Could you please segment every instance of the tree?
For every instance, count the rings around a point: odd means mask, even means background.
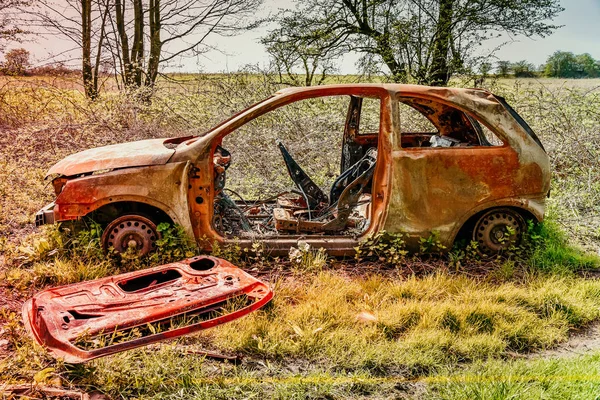
[[[29,59],[30,55],[29,51],[22,48],[10,50],[5,56],[5,61],[2,66],[5,73],[9,75],[18,76],[25,75],[26,70],[30,67]]]
[[[574,77],[577,69],[576,64],[576,60],[575,55],[571,52],[557,51],[548,58],[545,67],[545,75],[551,77],[558,77],[569,78]]]
[[[85,93],[88,98],[93,99],[97,98],[99,92],[98,83],[100,66],[103,62],[102,53],[106,38],[107,18],[111,9],[111,0],[36,0],[35,6],[28,10],[29,19],[26,21],[36,28],[41,34],[58,35],[69,40],[73,45],[73,50],[80,52],[81,56],[82,79]]]
[[[254,13],[264,0],[36,0],[36,7],[28,13],[32,17],[29,22],[43,33],[62,36],[72,41],[74,47],[81,55],[83,84],[87,96],[94,100],[98,94],[98,80],[101,66],[111,62],[125,87],[154,86],[161,65],[187,55],[199,54],[209,49],[205,42],[210,35],[230,35],[253,27]]]
[[[544,68],[544,74],[549,77],[574,78],[592,78],[600,76],[600,65],[598,61],[594,59],[591,55],[587,53],[576,55],[571,52],[557,51],[548,58]]]
[[[199,54],[211,48],[205,43],[207,37],[214,35],[233,35],[245,30],[250,29],[258,24],[255,13],[264,0],[150,0],[146,1],[138,0],[115,0],[114,19],[111,15],[111,22],[115,27],[111,34],[110,46],[124,84],[129,87],[154,86],[159,72],[159,67],[180,57]]]
[[[272,67],[275,71],[279,79],[279,83],[295,86],[310,86],[314,84],[322,84],[325,80],[327,76],[336,70],[335,60],[340,54],[334,51],[321,50],[323,41],[328,37],[324,34],[320,41],[312,42],[301,40],[293,42],[282,40],[280,39],[287,36],[296,29],[293,20],[282,19],[280,28],[271,32],[269,35],[261,39],[261,43],[265,45],[268,53],[271,59]]]
[[[552,33],[558,27],[545,22],[562,11],[558,0],[538,0],[516,1],[494,0],[296,0],[296,11],[283,11],[276,18],[280,25],[293,23],[296,29],[282,31],[280,42],[317,44],[320,52],[324,54],[334,51],[345,52],[355,52],[385,67],[394,81],[414,81],[428,84],[445,85],[451,76],[465,69],[467,65],[476,61],[475,50],[485,41],[501,31],[512,35],[544,36]]]
[[[27,33],[18,22],[17,18],[15,18],[15,13],[18,12],[19,7],[23,7],[29,5],[29,0],[0,0],[0,51],[4,50],[7,43],[11,41],[18,41],[23,34]]]
[[[502,77],[507,77],[509,74],[511,70],[511,65],[510,61],[505,60],[501,60],[497,62],[497,71],[499,76]]]
[[[535,71],[535,66],[525,60],[520,61],[516,62],[511,65],[511,69],[512,69],[515,77],[522,77],[527,78],[536,76]]]
[[[480,64],[479,69],[480,72],[482,77],[485,78],[488,76],[492,69],[492,64],[484,61]]]
[[[583,53],[585,54],[580,54],[575,57],[575,61],[577,66],[577,70],[581,78],[582,77],[591,78],[595,78],[600,76],[600,63],[596,60],[588,53]]]

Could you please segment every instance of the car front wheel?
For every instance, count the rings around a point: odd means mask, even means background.
[[[156,248],[156,242],[159,238],[156,226],[150,219],[140,215],[128,214],[130,215],[124,215],[112,221],[105,229],[102,236],[102,244],[105,252],[112,248],[118,253],[125,253],[127,249],[132,248],[137,251],[140,256],[145,256]]]

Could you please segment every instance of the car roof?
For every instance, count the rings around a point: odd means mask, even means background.
[[[452,93],[456,94],[471,95],[475,95],[478,97],[487,97],[491,95],[489,91],[478,88],[440,87],[436,87],[423,85],[391,83],[357,83],[355,84],[332,84],[315,86],[299,87],[289,87],[278,90],[274,95],[290,95],[308,92],[325,92],[337,89],[382,89],[393,92],[402,93],[408,95],[428,94],[437,97],[444,97],[444,93],[448,94]]]

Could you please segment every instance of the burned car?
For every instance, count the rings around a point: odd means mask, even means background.
[[[201,135],[190,137],[146,140],[91,149],[67,157],[49,169],[57,199],[37,213],[36,225],[93,217],[104,225],[103,247],[121,251],[134,246],[143,254],[152,251],[158,237],[157,224],[163,221],[178,224],[202,246],[235,242],[245,247],[259,240],[273,254],[286,252],[300,241],[326,249],[332,255],[351,254],[362,239],[379,231],[404,233],[408,249],[418,249],[420,238],[435,235],[440,244],[449,249],[459,236],[474,240],[484,252],[499,252],[519,239],[526,228],[526,220],[542,221],[550,185],[549,159],[539,139],[523,119],[500,97],[480,89],[444,88],[396,84],[351,84],[285,89],[237,114]],[[339,139],[339,152],[334,157],[341,167],[328,187],[306,171],[307,156],[299,162],[292,142],[280,140],[260,144],[261,148],[275,150],[283,166],[277,173],[285,178],[293,188],[273,195],[262,194],[258,184],[258,198],[250,199],[231,195],[236,191],[228,191],[230,166],[253,159],[244,153],[235,156],[235,148],[226,148],[228,137],[253,121],[303,101],[338,98],[344,105],[344,118],[333,135]],[[286,120],[295,129],[302,129],[291,117]],[[307,136],[298,135],[297,141],[307,141]],[[252,143],[255,138],[247,136],[244,143]]]

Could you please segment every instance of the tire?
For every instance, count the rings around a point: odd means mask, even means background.
[[[130,247],[135,247],[141,257],[155,250],[156,246],[155,242],[160,238],[157,229],[156,224],[144,216],[132,214],[128,214],[119,217],[108,224],[102,235],[102,246],[106,252],[111,248],[116,252],[120,254],[125,252]]]
[[[472,233],[472,239],[477,242],[479,251],[483,254],[489,255],[499,253],[508,249],[512,246],[520,244],[526,227],[524,218],[517,212],[508,208],[498,208],[487,211],[477,220]]]

